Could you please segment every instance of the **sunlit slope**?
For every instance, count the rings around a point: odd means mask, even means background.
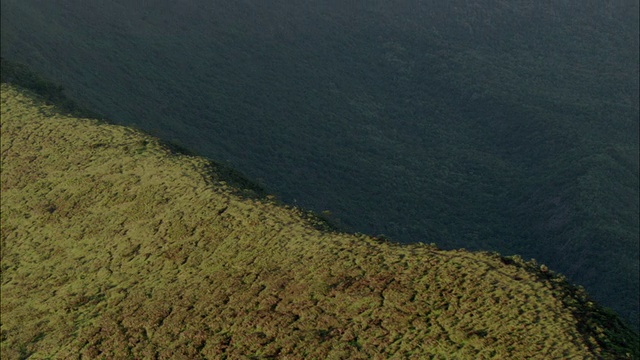
[[[210,163],[201,158],[172,154],[152,138],[131,129],[60,115],[30,95],[2,83],[2,359],[33,358],[144,358],[306,358],[424,358],[431,354],[459,358],[619,358],[638,346],[616,317],[608,314],[564,281],[537,270],[537,266],[491,254],[441,250],[425,245],[397,246],[364,236],[328,232],[300,211],[278,205],[229,186]]]
[[[640,322],[639,164],[638,1],[499,1],[485,0],[336,2],[324,0],[286,1],[155,0],[154,6],[129,0],[77,1],[3,0],[0,5],[0,51],[3,57],[26,64],[65,88],[68,96],[122,125],[133,126],[182,145],[203,156],[222,161],[249,175],[284,201],[320,212],[330,210],[334,222],[354,231],[386,235],[400,242],[436,242],[441,248],[496,251],[540,260],[568,276],[638,329]]]

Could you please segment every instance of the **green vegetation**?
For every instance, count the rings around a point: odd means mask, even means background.
[[[217,173],[218,165],[197,157],[172,152],[158,140],[129,128],[63,115],[33,93],[2,83],[2,178],[1,231],[2,240],[1,345],[3,359],[45,358],[78,359],[199,358],[309,358],[313,359],[444,358],[504,359],[509,358],[638,358],[638,338],[617,317],[589,299],[585,292],[537,264],[495,254],[442,250],[422,244],[398,245],[364,235],[318,230],[308,215],[295,208],[279,205],[266,196],[245,196],[256,192],[230,187],[227,172]]]
[[[397,241],[435,243],[446,249],[462,248],[493,251],[536,259],[561,272],[637,328],[640,320],[639,166],[638,0],[533,2],[529,1],[370,1],[363,5],[316,0],[301,3],[286,1],[155,1],[153,7],[124,0],[64,3],[30,0],[5,0],[1,2],[2,57],[27,64],[63,86],[71,97],[122,125],[133,126],[243,172],[286,203],[322,212],[328,210],[332,221],[346,229],[369,234],[384,234]]]

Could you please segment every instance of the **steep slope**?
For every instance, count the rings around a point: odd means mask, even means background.
[[[287,202],[320,212],[328,209],[345,228],[370,234],[384,234],[400,242],[437,242],[441,247],[496,251],[539,259],[567,275],[634,325],[640,324],[639,236],[638,117],[638,0],[587,1],[573,0],[547,2],[467,0],[420,1],[416,0],[370,1],[359,4],[329,0],[287,1],[156,0],[153,5],[125,0],[103,2],[18,0],[1,1],[2,55],[30,65],[65,86],[73,97],[120,124],[134,126],[171,141],[177,140],[199,154],[231,163]]]
[[[226,358],[445,358],[632,358],[638,339],[617,318],[589,300],[583,292],[534,264],[493,254],[442,250],[426,245],[395,245],[370,237],[328,231],[321,222],[294,208],[284,207],[252,191],[231,187],[216,165],[201,158],[171,153],[154,138],[124,127],[61,115],[30,93],[2,83],[2,233],[2,358]]]

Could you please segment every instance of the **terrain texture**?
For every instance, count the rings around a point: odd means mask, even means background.
[[[239,170],[286,203],[325,214],[344,230],[388,237],[401,243],[433,242],[443,249],[466,248],[534,258],[561,272],[637,329],[640,325],[640,211],[639,73],[640,53],[638,0],[495,1],[491,0],[406,0],[351,2],[328,0],[283,1],[165,0],[145,1],[1,0],[1,56],[25,64],[64,87],[69,96],[116,123],[134,127]]]
[[[239,175],[202,158],[177,154],[152,137],[125,127],[64,115],[32,93],[2,83],[1,239],[2,243],[1,340],[2,358],[116,359],[281,358],[302,359],[437,358],[482,359],[637,358],[638,338],[617,317],[590,300],[585,292],[538,264],[496,254],[440,250],[429,244],[398,245],[365,235],[340,233],[309,213],[282,205],[253,189]]]

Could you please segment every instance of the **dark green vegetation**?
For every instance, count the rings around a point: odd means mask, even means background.
[[[44,98],[47,104],[51,104],[56,106],[58,111],[82,117],[85,116],[96,118],[100,117],[98,114],[81,107],[66,95],[62,86],[53,83],[43,78],[32,71],[25,65],[7,61],[3,58],[0,58],[0,74],[2,83],[14,84],[34,92],[38,95]]]
[[[220,173],[218,165],[201,158],[173,153],[156,139],[129,128],[62,115],[41,98],[12,85],[2,84],[1,115],[1,228],[2,232],[1,345],[3,359],[46,358],[73,359],[169,359],[230,358],[361,359],[396,358],[549,359],[553,358],[610,359],[638,358],[638,338],[619,318],[592,301],[583,291],[535,263],[495,254],[440,250],[432,246],[391,244],[372,237],[320,230],[299,209],[279,205],[252,190],[230,187],[226,181],[241,182],[237,174]]]
[[[216,160],[227,161],[284,200],[318,211],[329,210],[333,221],[348,229],[374,234],[384,234],[399,242],[436,242],[440,247],[492,250],[534,258],[562,272],[637,327],[639,317],[638,163],[638,2],[634,0],[533,2],[529,1],[369,1],[366,5],[330,1],[155,1],[153,6],[117,0],[107,2],[2,0],[2,55],[28,64],[65,86],[73,98],[119,123],[133,125]]]

